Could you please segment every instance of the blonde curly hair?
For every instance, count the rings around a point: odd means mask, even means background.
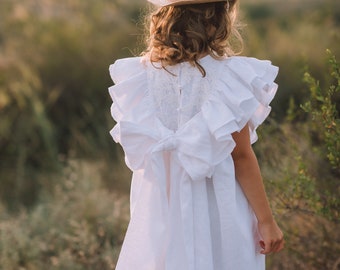
[[[238,53],[242,50],[242,39],[238,31],[237,14],[237,4],[238,0],[230,0],[219,2],[161,7],[154,11],[148,18],[148,26],[149,31],[147,41],[147,48],[142,54],[149,57],[152,63],[159,62],[164,69],[169,65],[173,65],[187,61],[200,70],[203,76],[205,76],[205,69],[197,62],[200,58],[208,54],[217,59],[219,59],[236,54],[232,47],[232,42],[237,41],[241,48]]]

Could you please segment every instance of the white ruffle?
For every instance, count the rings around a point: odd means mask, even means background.
[[[268,117],[271,110],[270,103],[274,97],[278,87],[274,80],[278,73],[278,68],[272,65],[270,61],[259,60],[254,58],[238,57],[232,57],[223,61],[219,67],[219,71],[218,80],[215,85],[218,94],[213,95],[206,106],[202,108],[203,113],[211,131],[215,136],[217,140],[234,132],[240,131],[248,122],[252,144],[257,140],[256,128]]]
[[[114,64],[110,65],[109,71],[112,79],[115,84],[114,86],[109,87],[109,93],[113,102],[111,106],[111,114],[113,118],[117,123],[110,133],[113,138],[117,143],[121,142],[120,122],[124,120],[129,122],[142,123],[145,125],[151,124],[148,120],[151,116],[151,112],[146,100],[147,88],[147,76],[145,66],[142,62],[140,57],[131,57],[133,58],[128,58],[117,60]]]
[[[118,60],[114,64],[110,65],[109,69],[111,77],[115,85],[109,88],[109,93],[113,101],[111,108],[111,114],[113,118],[117,123],[123,119],[130,119],[133,121],[141,121],[138,118],[140,108],[143,103],[145,97],[147,86],[147,77],[145,72],[145,68],[141,62],[141,58],[127,58]]]

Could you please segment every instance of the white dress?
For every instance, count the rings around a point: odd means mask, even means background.
[[[131,190],[131,218],[116,268],[118,270],[261,270],[265,269],[265,257],[259,253],[259,237],[256,218],[236,179],[231,153],[235,145],[231,133],[241,130],[248,122],[251,135],[251,142],[255,142],[257,138],[255,130],[264,120],[270,112],[269,104],[276,92],[277,86],[274,82],[278,69],[269,62],[245,57],[230,57],[220,61],[207,56],[199,61],[207,73],[204,78],[198,69],[185,62],[174,66],[168,67],[167,71],[149,63],[147,59],[139,57],[117,60],[110,68],[110,73],[115,85],[108,89],[113,101],[111,109],[112,116],[117,123],[111,131],[112,138],[123,147],[127,166],[133,171]]]

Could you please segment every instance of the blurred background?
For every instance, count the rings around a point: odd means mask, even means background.
[[[109,113],[111,102],[107,88],[112,85],[107,67],[118,58],[138,55],[144,47],[143,38],[144,29],[143,16],[150,10],[143,0],[73,0],[65,1],[43,0],[0,0],[0,270],[76,269],[114,269],[129,217],[129,198],[130,172],[125,168],[122,150],[112,140],[108,132],[114,124]],[[274,212],[286,235],[286,250],[267,259],[268,269],[340,270],[340,224],[339,220],[340,194],[340,110],[339,66],[336,60],[340,52],[340,2],[335,0],[243,0],[240,4],[245,44],[244,55],[270,60],[281,69],[278,79],[279,91],[270,118],[259,130],[260,139],[255,148]]]

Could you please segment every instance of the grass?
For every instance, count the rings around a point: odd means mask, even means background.
[[[23,209],[15,216],[7,214],[6,209],[2,206],[0,225],[0,269],[9,270],[25,270],[58,269],[62,270],[93,269],[114,269],[116,261],[128,220],[128,199],[127,195],[110,192],[102,186],[102,182],[98,174],[103,164],[84,161],[75,161],[69,161],[63,171],[62,175],[56,176],[53,194],[48,193],[42,194],[40,202],[30,210]]]

